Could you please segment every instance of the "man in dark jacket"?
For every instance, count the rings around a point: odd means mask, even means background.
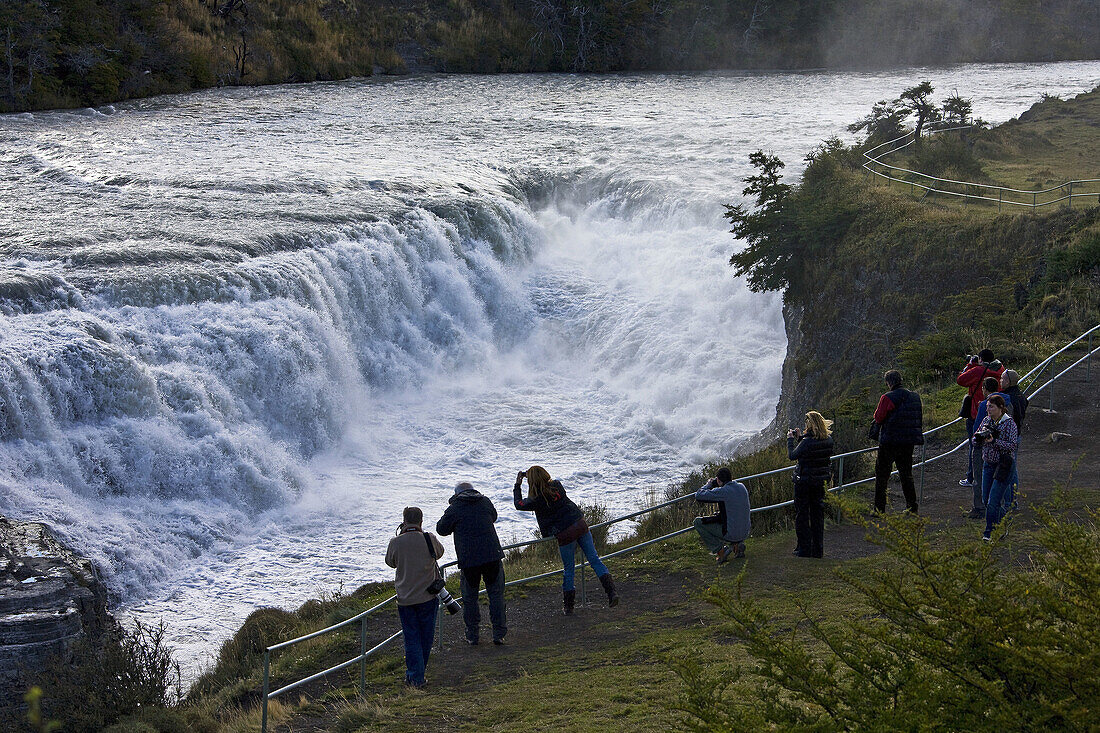
[[[880,512],[886,511],[887,485],[892,468],[896,465],[901,481],[908,510],[917,514],[918,507],[912,472],[914,446],[924,444],[922,404],[919,395],[902,387],[902,375],[896,370],[890,370],[883,376],[890,390],[881,396],[873,418],[878,434],[879,447],[876,464],[875,507]]]
[[[480,585],[483,578],[489,602],[489,612],[493,630],[493,644],[502,645],[507,631],[504,596],[505,578],[502,561],[504,554],[494,526],[498,514],[491,501],[474,489],[470,483],[463,482],[458,484],[445,512],[437,523],[436,530],[442,537],[454,533],[455,550],[461,574],[461,589],[466,641],[472,645],[478,644],[480,615],[478,599]]]

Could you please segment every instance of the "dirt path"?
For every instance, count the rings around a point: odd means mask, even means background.
[[[434,652],[428,671],[428,688],[482,689],[516,678],[562,648],[582,648],[593,645],[589,633],[598,624],[599,645],[625,642],[663,626],[686,626],[700,622],[714,611],[696,597],[700,588],[715,581],[715,566],[700,546],[698,570],[666,574],[654,569],[617,573],[614,562],[609,564],[617,579],[623,602],[617,609],[607,609],[604,594],[589,574],[588,601],[571,617],[562,616],[559,581],[551,580],[537,586],[508,589],[507,602],[509,632],[506,646],[498,647],[486,642],[471,648],[463,642],[461,614],[444,618],[442,649]],[[1023,434],[1020,459],[1022,521],[1030,521],[1032,504],[1048,497],[1056,485],[1065,485],[1073,471],[1075,486],[1100,487],[1100,453],[1094,427],[1100,423],[1100,373],[1086,383],[1084,367],[1055,384],[1055,413],[1045,409],[1050,401],[1046,392],[1031,402]],[[750,538],[747,587],[767,585],[796,588],[829,571],[839,561],[871,555],[880,550],[864,540],[864,530],[850,523],[826,524],[825,562],[794,558],[786,552],[762,557],[753,553],[753,542]],[[957,485],[965,470],[966,454],[962,451],[926,469],[921,514],[936,522],[954,526],[970,525],[977,542],[985,521],[968,520],[964,514],[970,507],[971,489]],[[325,730],[326,716],[302,715],[289,722],[291,731]],[[896,480],[890,487],[890,511],[899,511],[905,506]],[[742,562],[732,561],[718,571],[719,582],[738,573]],[[367,684],[377,694],[393,688],[392,679]],[[395,618],[379,618],[379,631],[396,628]],[[487,609],[482,605],[482,637],[489,637]],[[1049,438],[1053,431],[1070,435],[1052,443]],[[869,486],[859,490],[869,504],[872,491]],[[394,644],[389,653],[400,660],[400,644]],[[942,451],[944,446],[929,446],[930,456]],[[787,532],[793,548],[793,532]]]

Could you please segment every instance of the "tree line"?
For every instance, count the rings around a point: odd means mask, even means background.
[[[0,109],[6,111],[101,104],[123,99],[223,85],[295,82],[422,70],[493,73],[537,71],[580,72],[829,67],[869,67],[969,61],[1035,61],[1100,57],[1100,5],[1092,0],[626,0],[6,0],[0,7]]]

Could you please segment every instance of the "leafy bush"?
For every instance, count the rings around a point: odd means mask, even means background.
[[[945,547],[934,546],[927,521],[902,514],[858,520],[885,551],[869,572],[839,571],[838,575],[869,611],[858,618],[826,619],[791,597],[801,619],[793,626],[767,613],[759,602],[742,594],[740,579],[734,592],[713,588],[707,594],[729,620],[732,633],[744,642],[755,663],[751,668],[705,678],[698,667],[686,662],[676,669],[685,685],[672,707],[681,714],[682,729],[697,731],[748,730],[1095,730],[1100,724],[1100,677],[1094,673],[1100,661],[1100,544],[1099,511],[1090,510],[1082,523],[1062,519],[1039,507],[1038,546],[1010,540],[1004,523],[991,544],[964,540]],[[1022,567],[1013,564],[1016,557],[1026,560]]]
[[[73,649],[71,658],[58,657],[41,676],[42,712],[46,718],[61,721],[63,731],[97,731],[143,709],[166,709],[176,707],[182,696],[180,669],[166,643],[164,625],[149,626],[136,622],[132,629],[116,628],[102,639],[83,638]]]

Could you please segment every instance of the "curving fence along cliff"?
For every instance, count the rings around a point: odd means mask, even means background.
[[[366,618],[397,601],[395,595],[342,622],[297,638],[267,647],[264,655],[262,731],[266,733],[269,700],[328,675],[358,664],[360,676],[359,684],[360,694],[365,692],[367,659],[401,636],[400,630],[368,648]],[[360,632],[360,654],[351,659],[273,690],[270,686],[271,654],[357,624]],[[1091,356],[1100,350],[1100,345],[1093,349],[1094,337],[1100,337],[1099,323],[1043,360],[1020,379],[1020,386],[1032,400],[1044,390],[1048,393],[1050,410],[1054,408],[1054,386],[1056,381],[1072,370],[1085,365],[1085,379],[1091,379]],[[845,476],[845,461],[877,450],[876,446],[834,456],[836,482],[828,491],[834,492],[874,482],[874,476],[848,481]],[[927,446],[920,446],[920,459],[913,467],[919,469],[919,500],[923,502],[924,468],[965,448],[967,444],[965,440],[935,456],[927,457]],[[693,498],[694,492],[680,497],[593,525],[592,529],[602,528],[658,511]],[[694,529],[689,526],[650,540],[644,541],[602,556],[604,560],[631,553],[648,546],[666,541]],[[1088,343],[1085,353],[1058,372],[1059,360],[1064,364],[1067,352],[1084,341]],[[742,483],[793,471],[795,466],[791,466],[736,478]],[[507,582],[506,586],[515,586],[561,574],[563,570],[556,570]],[[519,549],[556,540],[550,537],[505,546],[505,550]],[[792,500],[751,509],[752,513],[772,511],[794,505]],[[926,438],[963,421],[961,417],[924,432]],[[580,570],[582,604],[586,596],[585,563],[582,555]],[[441,642],[442,620],[444,613],[437,615],[439,627],[437,637]],[[453,561],[442,566],[443,571],[457,565]]]
[[[909,169],[885,163],[881,160],[888,155],[913,145],[917,139],[912,131],[904,135],[876,146],[862,153],[866,159],[862,167],[870,173],[883,179],[909,186],[912,191],[923,190],[926,197],[938,194],[962,199],[964,204],[971,200],[988,204],[996,204],[999,212],[1005,207],[1017,207],[1034,209],[1062,204],[1072,208],[1074,199],[1087,203],[1097,203],[1100,199],[1100,179],[1086,179],[1072,180],[1051,188],[1031,191],[999,186],[940,178]],[[959,126],[933,129],[929,134],[935,134],[967,129],[971,126]]]

